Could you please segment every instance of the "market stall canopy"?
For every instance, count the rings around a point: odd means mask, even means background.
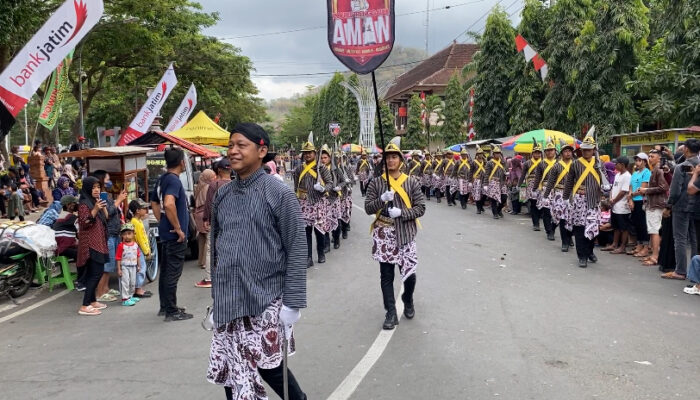
[[[186,140],[161,131],[151,131],[131,141],[128,145],[139,145],[143,146],[148,145],[159,145],[167,143],[171,143],[181,147],[186,150],[205,158],[217,158],[221,156],[221,154],[217,152],[208,149],[203,146],[198,145]]]
[[[58,157],[64,158],[68,157],[75,158],[102,158],[123,156],[139,154],[144,154],[153,150],[149,148],[137,146],[119,146],[115,147],[102,147],[86,149],[72,152],[60,153]]]
[[[228,146],[230,133],[222,128],[207,116],[204,111],[200,111],[197,115],[190,120],[184,127],[176,131],[169,134],[199,145],[205,145]]]
[[[545,129],[538,129],[521,134],[503,143],[502,149],[512,150],[516,153],[531,153],[533,148],[533,139],[535,140],[544,147],[548,139],[551,138],[558,148],[560,139],[564,141],[568,144],[577,147],[581,142],[569,135],[563,132]]]

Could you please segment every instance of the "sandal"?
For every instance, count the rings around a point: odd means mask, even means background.
[[[686,279],[686,276],[675,273],[675,271],[671,271],[661,275],[660,277],[664,279],[684,280]]]
[[[117,300],[118,299],[114,296],[107,293],[105,293],[97,299],[97,301],[104,302],[113,302]]]
[[[107,308],[107,305],[97,302],[94,303],[97,305],[91,305],[91,307],[95,308],[97,310],[102,310]]]
[[[625,250],[622,248],[618,248],[620,249],[616,249],[610,252],[610,254],[625,254]]]
[[[91,306],[87,306],[85,310],[81,309],[79,309],[78,313],[79,315],[92,316],[100,315],[102,312],[99,310]]]
[[[641,263],[645,266],[654,266],[658,264],[658,262],[657,260],[650,257],[649,258]]]

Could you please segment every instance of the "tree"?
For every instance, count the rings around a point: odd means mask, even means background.
[[[640,97],[640,108],[647,120],[653,121],[659,128],[663,126],[687,126],[695,124],[700,120],[700,41],[700,5],[697,1],[683,0],[676,1],[668,0],[651,1],[652,29],[651,36],[655,41],[651,50],[642,55],[640,63],[635,72],[634,80],[629,83],[630,89]]]
[[[336,72],[333,77],[327,85],[326,94],[324,101],[324,127],[323,136],[326,140],[324,142],[329,144],[331,147],[335,140],[330,134],[329,125],[332,122],[342,122],[344,115],[344,107],[345,95],[346,89],[341,84],[344,80],[343,76],[340,73]]]
[[[341,129],[342,135],[350,143],[359,143],[360,123],[359,109],[356,97],[347,89],[345,90],[344,105],[344,111]],[[359,80],[357,74],[352,74],[348,79],[349,84],[357,84]]]
[[[425,111],[424,130],[428,148],[430,148],[432,142],[431,138],[439,135],[445,119],[443,112],[445,106],[444,103],[440,97],[436,95],[428,95],[425,100]]]
[[[473,120],[475,127],[481,138],[494,138],[506,136],[509,131],[509,125],[507,117],[509,107],[508,99],[512,86],[511,82],[512,68],[517,53],[513,42],[515,34],[507,15],[501,7],[496,7],[489,16],[486,23],[485,31],[478,41],[481,50],[474,56],[473,65],[466,70],[473,70],[477,73],[468,84],[475,86],[475,102],[473,114]]]
[[[281,125],[278,142],[282,146],[294,147],[298,151],[302,144],[307,141],[309,131],[312,130],[312,114],[315,100],[315,96],[307,95],[302,106],[295,106],[289,111]]]
[[[592,17],[594,13],[592,0],[559,0],[552,8],[552,22],[546,32],[547,45],[541,52],[548,65],[548,78],[551,83],[551,87],[548,91],[542,104],[544,116],[544,125],[548,128],[570,133],[576,135],[582,128],[574,119],[569,107],[575,94],[575,88],[572,82],[571,72],[578,67],[579,59],[573,54],[572,47],[581,32],[584,22]]]
[[[408,103],[408,117],[406,131],[402,145],[408,149],[423,149],[428,145],[424,133],[424,127],[422,119],[421,121],[422,106],[422,102],[420,98],[417,94],[413,94]]]
[[[508,116],[510,125],[509,136],[515,135],[532,130],[543,127],[543,116],[541,105],[546,93],[546,85],[542,80],[539,72],[535,71],[533,63],[524,61],[521,53],[513,65],[512,80],[512,88],[509,94],[509,107]],[[551,22],[549,8],[544,6],[540,0],[526,0],[520,24],[517,32],[522,35],[534,49],[538,51],[546,47],[545,31]]]
[[[396,135],[396,131],[394,123],[394,116],[389,107],[387,103],[381,101],[380,106],[382,127],[385,141],[383,142],[385,147],[391,139]],[[379,113],[375,117],[375,144],[379,147],[381,147],[381,142],[379,126]]]
[[[312,126],[314,134],[314,144],[319,148],[322,144],[322,136],[324,127],[323,124],[324,119],[323,112],[323,103],[325,99],[326,88],[324,86],[316,95],[314,100],[312,104],[313,108],[312,117]]]
[[[441,129],[441,134],[442,138],[446,144],[453,144],[465,141],[465,126],[466,122],[465,101],[465,95],[458,78],[457,75],[453,75],[448,82],[445,92],[444,123]]]
[[[571,82],[575,89],[569,109],[569,115],[579,126],[595,124],[597,133],[603,142],[611,135],[632,130],[638,121],[638,117],[631,94],[626,88],[626,84],[632,77],[640,55],[646,47],[649,33],[648,10],[641,0],[623,0],[611,2],[601,0],[596,3],[596,12],[593,17],[585,22],[580,35],[576,40],[573,53],[578,60],[576,67],[571,71]]]

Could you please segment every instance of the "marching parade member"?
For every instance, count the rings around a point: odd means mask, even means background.
[[[460,155],[460,163],[456,169],[457,179],[457,187],[462,210],[467,208],[467,203],[470,191],[471,191],[471,184],[470,180],[471,176],[470,162],[466,148],[462,148]]]
[[[375,220],[372,225],[373,249],[373,258],[380,263],[380,280],[384,305],[386,312],[383,329],[393,329],[398,323],[394,293],[394,279],[395,267],[398,266],[404,286],[402,298],[404,305],[404,315],[410,320],[415,314],[413,295],[416,283],[417,253],[415,239],[417,231],[417,219],[425,213],[425,205],[419,182],[415,179],[401,173],[399,167],[403,156],[395,137],[386,147],[384,152],[389,178],[389,185],[387,185],[385,174],[370,182],[365,200],[365,210],[368,215],[375,215]]]
[[[352,167],[349,163],[345,154],[342,155],[343,172],[345,173],[346,183],[342,188],[342,194],[341,231],[343,240],[347,238],[347,232],[351,231],[350,222],[353,206],[352,195],[352,189],[355,183],[354,171]]]
[[[449,207],[455,205],[456,190],[456,166],[454,157],[454,153],[448,149],[445,154],[445,158],[444,162],[442,187],[441,191],[445,196]]]
[[[435,159],[432,186],[437,203],[441,203],[442,192],[444,177],[444,164],[443,155],[439,150],[435,154]]]
[[[411,176],[415,178],[421,183],[422,177],[421,161],[420,159],[421,155],[419,151],[415,151],[408,163],[408,170],[407,175]]]
[[[560,150],[561,158],[551,170],[545,183],[543,196],[550,199],[550,208],[553,220],[559,226],[562,245],[562,252],[568,252],[569,248],[573,246],[572,227],[570,213],[570,203],[563,198],[563,192],[565,179],[570,169],[572,162],[574,147],[560,140],[561,147]]]
[[[434,171],[434,162],[429,151],[426,150],[424,159],[421,165],[421,172],[422,176],[421,179],[421,183],[422,191],[428,201],[430,200],[431,190]]]
[[[533,137],[533,148],[530,159],[523,164],[523,171],[526,173],[521,176],[519,186],[526,185],[525,194],[528,201],[528,207],[531,216],[533,227],[533,231],[540,231],[540,213],[536,206],[537,200],[537,193],[535,183],[535,170],[542,160],[542,147]]]
[[[358,175],[358,179],[360,183],[360,188],[362,197],[366,196],[367,185],[369,181],[372,176],[372,167],[369,162],[367,158],[367,153],[361,148],[361,158],[357,165],[355,173]]]
[[[484,175],[488,177],[487,184],[486,194],[490,199],[491,207],[494,220],[504,217],[502,210],[507,200],[507,189],[505,181],[506,177],[506,172],[503,163],[502,155],[500,147],[494,143],[492,151],[492,159],[487,163]]]
[[[594,240],[599,231],[600,213],[599,207],[601,196],[601,185],[607,182],[607,177],[602,178],[600,163],[594,155],[597,145],[593,135],[594,127],[589,130],[580,147],[582,151],[582,157],[573,162],[565,179],[563,198],[571,203],[570,213],[579,266],[586,269],[588,261],[595,263],[598,259],[593,252],[594,246]]]
[[[258,124],[242,123],[235,126],[229,139],[228,156],[238,178],[224,186],[217,192],[213,201],[211,216],[211,261],[213,314],[209,320],[213,329],[207,378],[210,382],[224,387],[227,399],[258,399],[267,398],[263,380],[282,398],[286,391],[290,400],[302,400],[308,398],[283,360],[296,349],[292,326],[300,319],[300,309],[306,307],[306,258],[303,234],[304,226],[299,203],[288,186],[271,175],[266,174],[261,165],[273,159],[274,153],[268,153],[269,135]]]
[[[536,207],[544,225],[547,239],[551,241],[555,241],[554,233],[556,226],[556,221],[552,222],[552,215],[550,209],[550,198],[543,195],[543,190],[544,184],[547,180],[553,168],[557,162],[557,157],[556,147],[550,136],[544,149],[545,156],[544,160],[537,165],[534,172],[534,184],[536,189],[537,197]]]
[[[321,202],[322,218],[323,221],[321,230],[324,232],[324,253],[329,253],[331,244],[331,232],[333,232],[340,226],[338,222],[340,215],[338,196],[340,189],[337,185],[338,182],[334,173],[334,169],[332,165],[331,151],[328,145],[324,144],[321,149],[321,166],[330,172],[331,180],[326,181],[324,180],[322,184],[328,187],[324,196]]]
[[[343,193],[346,186],[349,186],[350,181],[345,175],[341,162],[341,156],[337,151],[334,157],[335,165],[327,165],[331,170],[331,174],[333,178],[333,189],[330,193],[332,215],[335,220],[335,227],[332,231],[333,248],[336,249],[340,248],[340,241],[341,231],[343,231],[343,223],[342,219],[343,213],[344,196]]]
[[[313,143],[313,137],[310,133],[309,140],[303,145],[301,150],[304,162],[293,171],[294,186],[300,205],[303,217],[306,223],[306,233],[308,257],[308,267],[313,266],[312,251],[312,231],[316,237],[318,262],[325,263],[325,255],[324,251],[325,243],[323,227],[326,223],[326,211],[323,207],[324,196],[330,188],[326,188],[322,182],[332,182],[331,173],[324,167],[317,165],[316,156],[316,149]]]
[[[485,196],[483,189],[483,186],[485,182],[485,166],[486,162],[483,150],[478,144],[476,148],[475,159],[472,164],[472,197],[475,202],[477,209],[477,214],[481,214],[484,212]]]

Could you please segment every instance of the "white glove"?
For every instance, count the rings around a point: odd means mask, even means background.
[[[288,340],[291,334],[291,328],[300,318],[301,312],[297,309],[293,309],[288,307],[283,304],[279,316],[279,320],[285,331],[285,335]]]
[[[346,178],[345,181],[345,183],[349,183],[352,181],[348,178]]]
[[[382,201],[386,202],[391,201],[395,200],[394,199],[395,192],[391,190],[382,193],[380,197]]]
[[[603,184],[602,186],[601,184],[601,189],[606,192],[611,190],[611,185],[609,184]]]
[[[388,209],[388,213],[391,218],[396,218],[400,217],[402,213],[400,208],[394,207],[392,207]]]
[[[341,188],[338,186],[337,186],[333,188],[333,192],[334,191],[338,192],[341,191]]]
[[[316,191],[323,192],[325,191],[325,188],[319,183],[317,183],[313,186]]]

